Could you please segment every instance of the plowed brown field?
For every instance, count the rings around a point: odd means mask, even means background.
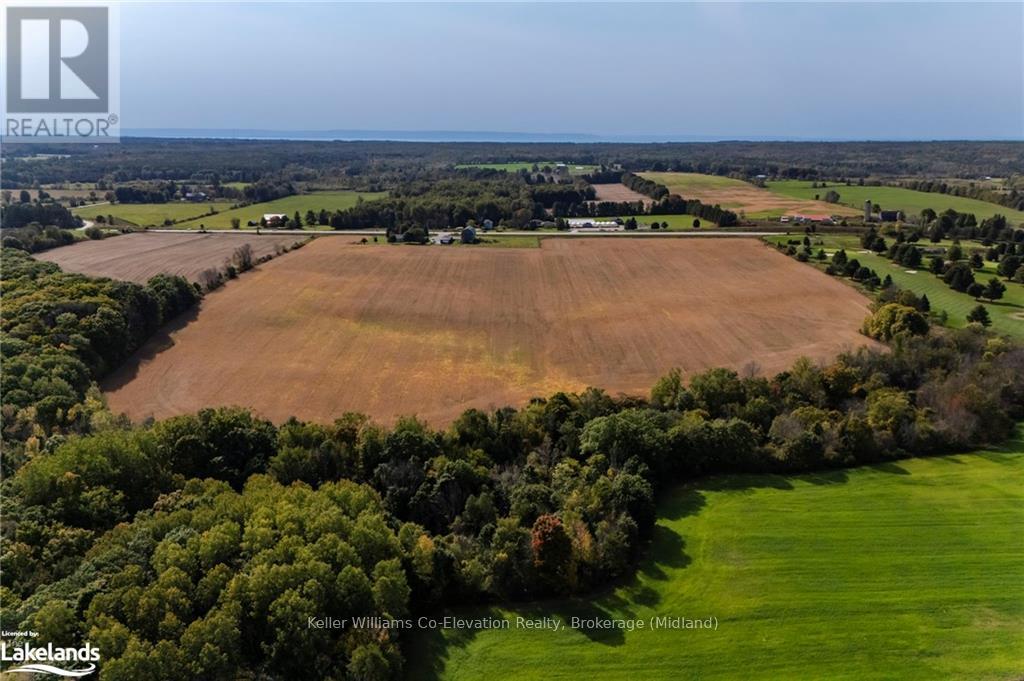
[[[622,184],[598,184],[592,185],[596,192],[596,201],[624,202],[641,202],[648,204],[652,202],[652,198],[631,189]]]
[[[529,398],[594,385],[614,392],[646,393],[657,378],[675,366],[690,372],[714,366],[741,368],[753,362],[767,372],[780,371],[801,355],[823,360],[850,346],[871,343],[855,331],[868,312],[866,299],[846,285],[749,239],[651,240],[617,239],[546,239],[540,249],[451,248],[345,244],[339,239],[319,239],[300,251],[274,260],[205,298],[197,319],[154,340],[105,384],[110,406],[137,419],[152,415],[159,418],[217,405],[243,405],[277,421],[291,416],[328,421],[347,411],[360,411],[384,421],[412,413],[440,426],[470,407],[486,408],[522,404]]]
[[[96,241],[84,241],[39,253],[34,257],[56,263],[65,271],[145,283],[149,278],[160,273],[177,274],[195,282],[201,272],[209,268],[222,269],[225,263],[242,243],[250,243],[255,259],[274,253],[277,246],[289,246],[309,236],[304,234],[199,234],[195,235],[139,232]]]

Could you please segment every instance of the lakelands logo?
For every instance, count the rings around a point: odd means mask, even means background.
[[[34,647],[27,643],[16,646],[8,647],[7,642],[0,642],[0,662],[4,673],[48,674],[64,677],[83,677],[93,673],[100,658],[100,650],[87,642],[83,647],[54,647],[51,643],[44,647]],[[11,663],[18,666],[8,668]]]
[[[94,6],[65,7],[35,4],[30,6],[8,6],[4,13],[5,28],[3,45],[6,85],[3,134],[6,142],[52,142],[56,141],[113,142],[119,138],[119,60],[116,7]]]

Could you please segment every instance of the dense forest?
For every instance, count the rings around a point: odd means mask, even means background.
[[[403,631],[377,623],[337,630],[307,628],[308,617],[379,616],[398,620],[456,605],[584,593],[629,575],[654,530],[656,497],[670,485],[715,473],[809,471],[954,451],[1006,438],[1024,414],[1024,350],[974,324],[958,332],[930,327],[916,300],[889,294],[876,304],[864,332],[889,343],[888,350],[859,349],[822,366],[803,359],[775,377],[715,368],[687,378],[672,370],[644,396],[610,396],[598,389],[538,397],[522,407],[467,411],[446,429],[437,431],[410,417],[384,428],[357,414],[342,414],[334,423],[267,422],[244,410],[223,408],[132,426],[105,409],[93,383],[147,337],[157,325],[196,302],[194,288],[166,276],[143,286],[66,274],[17,250],[3,250],[4,449],[2,586],[6,628],[40,631],[40,643],[88,640],[103,650],[103,679],[237,678],[240,673],[274,679],[301,676],[395,679],[403,672]]]
[[[87,431],[98,402],[94,383],[118,366],[163,324],[190,307],[200,298],[197,289],[179,276],[157,275],[144,286],[127,282],[93,278],[62,272],[57,265],[35,260],[22,250],[6,247],[1,251],[3,315],[0,325],[0,350],[3,362],[0,392],[4,452],[3,473],[9,473],[34,453],[59,441],[63,435]]]
[[[62,182],[119,183],[137,180],[170,180],[200,183],[243,181],[251,183],[271,174],[293,182],[337,181],[361,189],[370,189],[361,184],[367,177],[403,177],[410,166],[448,167],[468,163],[535,162],[538,158],[557,159],[570,163],[618,166],[627,171],[672,170],[750,177],[760,175],[810,179],[882,177],[914,177],[919,178],[1009,176],[1024,169],[1024,142],[741,142],[633,144],[347,142],[313,141],[149,139],[130,137],[115,145],[48,145],[41,151],[58,155],[50,159],[27,158],[40,152],[40,145],[4,145],[2,188],[17,188]]]

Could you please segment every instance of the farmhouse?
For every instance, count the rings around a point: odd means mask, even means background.
[[[185,195],[185,199],[189,201],[197,202],[201,202],[206,200],[207,196],[204,192],[187,192]]]
[[[273,223],[283,223],[287,221],[287,215],[283,213],[270,213],[266,214],[263,214],[262,219],[267,225],[271,225]]]

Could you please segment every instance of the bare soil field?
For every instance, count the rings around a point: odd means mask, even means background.
[[[633,190],[620,183],[612,184],[596,184],[592,185],[596,192],[596,201],[622,202],[642,202],[646,205],[652,202],[652,198]]]
[[[274,252],[278,246],[288,247],[308,236],[303,234],[230,235],[147,233],[134,233],[93,241],[85,241],[35,254],[36,258],[56,263],[65,271],[144,283],[151,277],[160,273],[177,274],[195,282],[200,273],[209,268],[222,268],[238,247],[245,243],[250,243],[255,259]]]
[[[766,189],[732,178],[694,173],[670,172],[645,172],[640,175],[666,186],[670,193],[680,195],[686,199],[695,198],[707,204],[715,204],[738,213],[742,211],[749,218],[774,217],[793,214],[814,215],[834,215],[855,216],[862,213],[858,209],[819,200],[794,198],[776,194]],[[829,190],[823,188],[822,195]]]
[[[347,411],[359,411],[385,422],[411,413],[442,426],[466,409],[522,405],[531,397],[598,385],[611,393],[646,394],[657,378],[676,366],[688,373],[714,366],[745,367],[755,362],[765,374],[781,370],[802,354],[823,361],[845,348],[873,343],[855,331],[868,313],[867,300],[850,287],[752,240],[545,239],[538,249],[444,248],[348,244],[339,239],[320,239],[291,255],[277,259],[206,297],[195,320],[165,331],[103,385],[112,409],[137,419],[170,416],[216,405],[242,405],[278,422],[291,416],[328,422]]]

